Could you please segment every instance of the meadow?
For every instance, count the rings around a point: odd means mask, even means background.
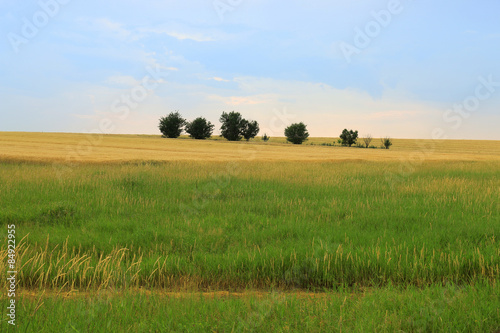
[[[396,140],[390,150],[325,146],[337,140],[333,138],[313,138],[300,147],[285,143],[283,138],[234,143],[219,140],[163,139],[158,136],[97,135],[38,133],[0,133],[0,222],[7,236],[7,225],[16,225],[20,328],[30,331],[214,331],[218,332],[245,331],[461,331],[494,332],[500,330],[500,206],[500,141]],[[7,246],[3,241],[0,250],[0,269],[7,271]],[[7,298],[2,294],[2,315],[5,319]],[[5,291],[8,281],[1,279],[0,285]],[[6,321],[1,321],[1,330],[7,329]],[[105,311],[106,320],[97,316]]]

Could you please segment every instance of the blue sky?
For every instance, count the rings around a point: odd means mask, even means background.
[[[157,127],[159,117],[177,109],[189,120],[202,115],[219,127],[218,119],[222,111],[239,111],[247,118],[259,121],[262,132],[282,137],[284,128],[292,122],[305,121],[312,136],[338,136],[343,128],[358,129],[361,135],[386,136],[397,138],[431,138],[436,131],[442,133],[441,137],[463,139],[499,139],[500,109],[500,2],[492,0],[464,1],[397,0],[379,1],[333,1],[189,0],[184,1],[110,0],[105,2],[73,0],[10,1],[0,0],[0,131],[37,131],[159,134]]]

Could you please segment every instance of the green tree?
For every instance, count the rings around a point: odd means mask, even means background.
[[[341,135],[340,136],[341,141],[342,139],[342,143],[343,145],[347,145],[350,147],[354,144],[356,143],[358,136],[358,131],[356,131],[344,129]]]
[[[309,136],[306,125],[305,124],[301,122],[302,123],[297,123],[293,124],[286,128],[284,133],[286,137],[288,142],[290,142],[294,144],[301,144],[305,141],[306,141]]]
[[[259,133],[260,129],[259,125],[257,121],[250,121],[244,120],[244,125],[245,125],[242,131],[242,134],[244,138],[248,141],[253,138]]]
[[[240,141],[242,138],[242,133],[245,126],[246,126],[245,121],[242,117],[240,113],[233,111],[229,113],[223,112],[220,118],[220,122],[222,123],[221,130],[221,136],[225,138],[230,141]]]
[[[183,128],[187,121],[182,117],[178,111],[169,114],[168,116],[160,118],[159,127],[160,132],[162,133],[164,137],[171,138],[177,138],[181,135]]]
[[[203,117],[199,117],[194,120],[193,121],[186,124],[186,132],[191,135],[189,136],[195,139],[202,139],[200,140],[206,139],[211,137],[214,129],[214,125],[212,124],[204,118]]]

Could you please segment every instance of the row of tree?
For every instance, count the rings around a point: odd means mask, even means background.
[[[207,139],[211,137],[215,126],[204,118],[199,117],[188,123],[177,111],[171,113],[165,117],[160,118],[159,128],[164,137],[171,138],[178,138],[184,129],[193,139]],[[250,121],[243,118],[240,113],[232,111],[228,113],[223,112],[219,119],[221,123],[221,136],[230,141],[241,141],[243,138],[248,141],[256,136],[260,130],[259,124],[255,121]],[[301,144],[308,139],[309,135],[306,125],[302,122],[295,123],[287,127],[284,132],[288,142],[295,144]],[[345,146],[351,146],[357,143],[358,137],[358,131],[344,129],[340,136],[339,143]],[[383,146],[387,149],[393,144],[390,138],[384,138],[382,141]],[[363,139],[366,148],[369,148],[372,139],[371,135],[367,135]],[[262,140],[267,142],[270,138],[265,133]],[[362,144],[357,146],[363,147]]]
[[[358,131],[344,129],[340,136],[339,143],[345,146],[351,146],[357,143],[358,137]],[[372,141],[373,137],[369,134],[362,138],[364,144],[358,144],[358,147],[365,147],[363,148],[375,147],[370,145]],[[392,144],[392,140],[388,137],[386,137],[381,139],[382,144],[384,148],[389,149]]]
[[[306,141],[309,136],[306,125],[302,122],[291,125],[285,129],[285,134],[287,141],[296,144],[301,144]],[[342,145],[351,147],[352,145],[357,144],[358,136],[358,131],[344,129],[339,137],[338,143]],[[358,143],[358,147],[366,147],[364,148],[375,147],[370,145],[373,139],[371,135],[368,135],[363,138],[364,145]],[[383,147],[387,149],[392,145],[392,140],[388,137],[381,139]]]
[[[177,111],[171,113],[165,117],[160,118],[159,128],[164,137],[171,138],[178,138],[184,129],[193,139],[207,139],[211,137],[215,126],[204,118],[199,117],[188,123]],[[229,113],[223,112],[220,118],[221,126],[221,136],[230,141],[239,141],[244,138],[247,141],[255,137],[260,132],[259,124],[255,121],[250,121],[242,117],[240,113],[234,111]]]

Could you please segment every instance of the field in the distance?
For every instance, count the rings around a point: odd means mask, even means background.
[[[311,138],[302,145],[286,144],[285,138],[273,138],[267,143],[262,142],[260,138],[247,142],[229,142],[217,137],[204,141],[194,140],[184,137],[177,139],[164,139],[159,136],[147,135],[108,135],[86,134],[34,133],[4,132],[0,134],[0,160],[59,162],[67,163],[82,162],[89,163],[143,161],[212,161],[216,162],[239,161],[259,161],[266,162],[279,161],[322,162],[352,160],[361,161],[392,161],[400,159],[406,159],[433,161],[500,161],[500,141],[394,139],[394,145],[389,151],[382,149],[355,149],[339,146],[336,138]],[[380,147],[381,143],[379,139],[373,139],[372,145]],[[335,143],[336,147],[321,146]]]
[[[113,331],[134,327],[133,331],[163,330],[186,331],[326,331],[344,330],[369,331],[430,331],[437,330],[494,332],[500,328],[500,253],[499,232],[500,141],[459,141],[395,140],[391,150],[321,146],[337,139],[314,138],[301,146],[287,145],[282,138],[235,143],[218,140],[163,139],[158,136],[94,136],[78,134],[0,133],[0,221],[6,234],[8,224],[16,224],[18,247],[18,287],[21,292],[19,323],[23,328],[44,330]],[[272,293],[262,297],[164,297],[164,291],[181,293],[219,291]],[[0,249],[0,268],[6,272],[6,243]],[[108,312],[113,321],[97,321],[96,312]],[[130,290],[148,290],[157,296],[144,298],[140,292],[119,294]],[[3,295],[1,307],[5,318],[6,299]],[[310,295],[305,303],[297,291]],[[160,308],[169,313],[170,319],[163,318]],[[70,327],[64,317],[72,313]],[[136,326],[143,320],[151,326]],[[45,320],[50,313],[56,321]],[[6,282],[3,278],[0,286],[5,290]],[[126,309],[144,308],[139,312]]]

